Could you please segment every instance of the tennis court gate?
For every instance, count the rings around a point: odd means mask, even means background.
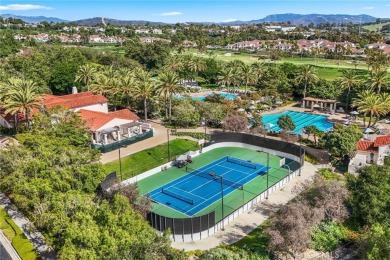
[[[182,241],[193,241],[208,237],[215,232],[215,211],[211,212],[201,216],[185,218],[173,218],[162,216],[152,212],[149,213],[147,218],[151,226],[157,230],[163,232],[170,229],[171,234],[174,241],[180,236]]]

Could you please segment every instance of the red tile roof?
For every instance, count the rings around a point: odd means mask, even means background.
[[[374,146],[376,147],[390,145],[390,135],[385,135],[387,136],[380,136],[375,139],[375,141]]]
[[[128,109],[124,109],[113,112],[106,113],[87,110],[82,109],[78,111],[78,112],[83,120],[87,121],[86,122],[87,127],[92,131],[96,131],[97,130],[112,120],[117,118],[129,120],[136,121],[140,118]]]
[[[378,148],[374,147],[374,141],[360,140],[359,140],[357,144],[356,149],[362,151],[366,151],[373,152],[378,150],[376,149]]]
[[[97,95],[92,93],[93,92],[85,92],[81,93],[73,94],[61,96],[48,95],[48,94],[42,96],[43,104],[48,108],[55,107],[53,106],[60,105],[69,108],[76,108],[95,104],[99,104],[108,102],[107,98],[101,95]]]

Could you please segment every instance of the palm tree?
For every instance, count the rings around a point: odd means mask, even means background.
[[[75,81],[78,82],[83,82],[87,87],[88,91],[90,90],[89,87],[89,83],[96,78],[97,74],[97,71],[95,67],[90,64],[88,64],[80,66],[76,74],[76,78]]]
[[[130,103],[130,98],[132,94],[132,92],[136,84],[136,80],[134,74],[129,74],[125,76],[120,78],[118,81],[118,88],[120,89],[120,93],[125,97],[126,101],[126,105],[129,109]]]
[[[156,88],[155,81],[153,81],[149,72],[143,70],[139,70],[137,73],[137,83],[135,87],[134,86],[133,94],[135,98],[140,98],[143,100],[144,112],[144,119],[146,123],[147,121],[147,101],[156,95]]]
[[[167,60],[164,66],[164,70],[172,71],[176,72],[180,72],[183,68],[184,67],[184,63],[182,57],[183,56],[173,55],[175,56],[170,56]]]
[[[197,76],[198,76],[199,72],[201,72],[205,70],[206,68],[206,62],[201,58],[192,58],[192,59],[188,61],[188,69],[192,72]]]
[[[389,79],[387,71],[385,68],[378,68],[371,71],[371,83],[370,87],[372,91],[373,90],[376,88],[378,93],[380,93],[383,87],[387,87],[389,84]]]
[[[172,115],[172,103],[173,95],[179,93],[183,91],[183,87],[180,84],[180,78],[178,74],[174,72],[168,72],[164,73],[161,73],[158,78],[159,82],[158,87],[159,91],[158,92],[164,96],[168,96],[169,100],[169,113],[168,115],[170,119]]]
[[[348,110],[349,104],[349,99],[351,88],[352,88],[358,85],[361,81],[356,74],[355,71],[350,69],[351,70],[343,70],[340,84],[342,88],[347,89],[348,89],[346,101],[346,110]]]
[[[304,82],[304,92],[303,94],[305,99],[307,90],[307,85],[318,80],[318,78],[314,71],[312,66],[310,65],[304,65],[300,67],[300,70],[297,75],[295,79],[300,83]],[[304,102],[302,102],[302,107],[304,107]]]
[[[228,93],[230,85],[234,82],[234,77],[233,70],[230,68],[225,68],[220,71],[218,77],[218,84],[221,85],[226,86],[227,88]]]
[[[6,114],[10,113],[11,114],[17,115],[17,113],[22,113],[27,121],[27,128],[30,129],[30,117],[31,111],[35,108],[40,108],[41,106],[40,96],[38,93],[38,89],[36,85],[32,80],[18,79],[13,79],[9,82],[12,84],[12,88],[8,88],[8,90],[5,96],[4,102],[3,106]],[[17,123],[15,119],[15,127],[17,130]]]
[[[364,118],[363,121],[365,126],[366,115],[369,115],[370,119],[367,127],[370,127],[373,117],[376,117],[376,121],[380,115],[386,115],[390,110],[390,99],[388,94],[376,94],[370,90],[366,90],[358,94],[358,97],[353,100],[353,106],[356,107],[359,112],[363,113]]]
[[[241,67],[240,74],[242,82],[245,84],[245,93],[247,93],[247,88],[248,84],[253,82],[255,77],[255,75],[252,67],[246,64],[243,64]]]
[[[102,74],[103,75],[99,75],[91,84],[90,87],[92,92],[106,96],[109,91],[111,87],[112,80],[111,80],[106,76]]]

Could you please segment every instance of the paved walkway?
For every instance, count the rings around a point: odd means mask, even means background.
[[[281,205],[283,205],[296,196],[292,192],[292,190],[297,184],[310,178],[315,175],[317,168],[306,161],[302,172],[302,176],[298,176],[285,185],[282,189],[270,194],[268,200],[258,204],[253,208],[240,216],[228,225],[225,225],[225,230],[216,232],[215,234],[207,238],[193,242],[173,242],[172,245],[174,248],[183,249],[186,251],[190,251],[198,249],[203,250],[207,250],[218,246],[222,244],[231,244],[237,242],[248,234],[270,217],[271,214],[279,209]]]
[[[23,232],[30,241],[34,246],[42,258],[43,259],[57,259],[56,254],[52,248],[45,244],[43,235],[38,231],[36,229],[33,225],[21,212],[17,210],[16,206],[14,206],[10,200],[5,194],[0,192],[0,207],[3,207],[5,210],[15,223]]]
[[[13,247],[11,243],[5,236],[1,230],[0,231],[0,259],[3,260],[19,260],[21,259]]]

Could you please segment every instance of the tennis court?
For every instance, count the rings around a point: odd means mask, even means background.
[[[197,169],[193,169],[189,167],[186,168],[187,174],[160,187],[159,187],[147,194],[150,199],[156,203],[167,206],[188,216],[193,216],[230,193],[236,190],[243,190],[243,186],[247,183],[260,176],[265,174],[270,168],[258,163],[229,156],[224,156],[217,160]]]

